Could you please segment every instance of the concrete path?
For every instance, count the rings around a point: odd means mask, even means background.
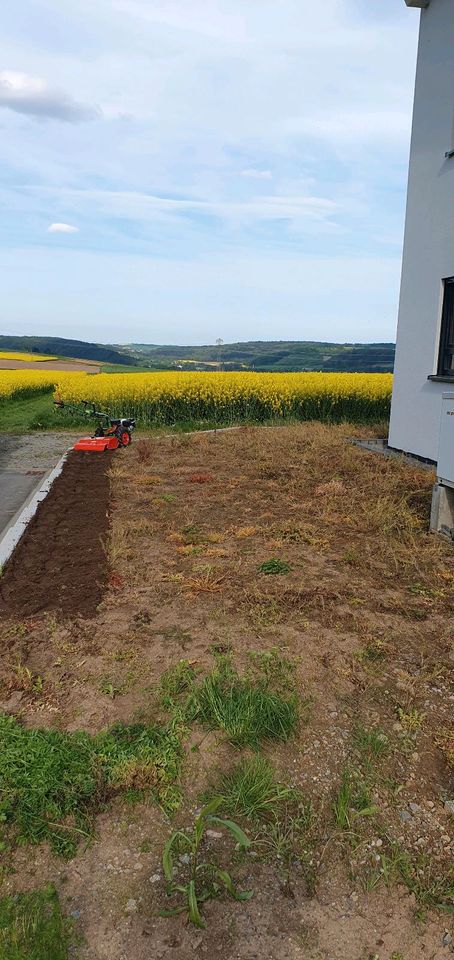
[[[53,469],[62,455],[74,441],[74,435],[58,433],[35,434],[19,436],[0,434],[0,539],[6,531],[16,515],[21,509],[49,471]]]

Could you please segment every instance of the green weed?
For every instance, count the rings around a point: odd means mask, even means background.
[[[189,660],[183,659],[167,670],[160,678],[159,691],[162,704],[167,707],[171,708],[176,700],[193,691],[196,674],[194,669]]]
[[[99,681],[99,688],[100,692],[114,700],[115,697],[123,692],[124,688],[124,684],[119,684],[112,680],[107,677],[102,677]]]
[[[57,893],[52,885],[47,888],[0,898],[0,955],[3,960],[67,960],[69,944],[72,939],[72,925],[62,917]]]
[[[180,799],[175,783],[180,771],[182,752],[178,732],[171,727],[118,724],[94,737],[82,732],[66,733],[55,730],[24,728],[13,716],[0,716],[0,781],[2,785],[0,800],[0,821],[12,826],[18,842],[39,843],[48,839],[54,851],[64,856],[73,856],[81,837],[90,838],[95,813],[109,797],[118,792],[137,791],[150,795],[168,811],[175,809]]]
[[[263,651],[249,651],[248,656],[256,670],[260,672],[263,676],[267,685],[272,686],[276,689],[293,690],[295,685],[295,662],[281,653],[279,647],[274,647],[269,650]]]
[[[173,832],[165,846],[162,859],[164,873],[169,885],[168,891],[169,897],[177,893],[183,895],[184,904],[164,912],[167,917],[186,911],[189,920],[197,927],[204,928],[206,924],[201,912],[201,905],[208,900],[219,896],[224,890],[237,901],[249,900],[252,895],[252,891],[239,892],[234,885],[229,873],[211,861],[199,860],[206,830],[212,826],[230,831],[239,849],[246,850],[250,845],[250,841],[238,825],[232,821],[223,819],[215,815],[221,803],[221,798],[217,797],[204,807],[196,819],[192,833],[188,834],[181,831]],[[175,870],[173,854],[184,852],[188,860],[187,874],[182,881],[175,882]],[[180,860],[179,871],[184,870]]]
[[[18,689],[39,694],[42,691],[44,683],[42,676],[33,674],[31,670],[19,661],[13,669],[15,677],[14,685]]]
[[[248,746],[257,748],[262,741],[276,739],[287,740],[297,724],[297,710],[295,697],[287,698],[272,692],[261,683],[254,683],[235,674],[229,676],[218,670],[207,676],[195,693],[192,703],[193,717],[210,729],[223,729],[231,742],[238,747]]]
[[[250,592],[245,591],[244,596],[244,608],[254,628],[258,631],[276,625],[284,619],[284,611],[282,603],[278,602],[276,598],[271,598],[261,594],[255,590]]]
[[[436,908],[450,914],[454,914],[454,867],[443,871],[440,866],[424,856],[413,858],[408,851],[403,850],[397,842],[389,842],[386,848],[380,853],[378,862],[373,867],[366,877],[366,888],[370,890],[382,882],[388,887],[398,883],[404,884],[410,892],[414,895],[420,910]]]
[[[408,710],[398,707],[398,714],[399,720],[405,732],[409,735],[415,734],[419,729],[425,717],[425,714],[415,708]]]
[[[381,637],[369,637],[363,647],[355,655],[360,662],[372,662],[381,661],[386,658],[388,650],[388,645]]]
[[[375,728],[368,729],[363,727],[358,727],[354,734],[353,741],[354,745],[361,755],[362,761],[367,769],[371,769],[374,763],[388,754],[390,749],[389,740],[384,732]]]
[[[267,575],[281,575],[289,572],[290,566],[288,562],[276,558],[272,558],[263,562],[259,567],[259,571]]]
[[[231,815],[258,819],[275,814],[281,804],[295,798],[296,794],[295,790],[280,783],[276,782],[273,769],[267,760],[259,755],[244,759],[232,770],[222,775],[216,789],[222,801],[222,810]]]
[[[272,817],[263,823],[262,828],[255,841],[255,846],[264,853],[266,859],[271,859],[278,862],[284,870],[286,887],[290,882],[290,868],[295,861],[303,867],[305,878],[310,892],[314,893],[315,877],[313,843],[312,835],[314,819],[312,804],[299,796],[298,792],[294,790],[294,796],[279,806]]]
[[[273,769],[267,760],[259,755],[241,760],[234,769],[221,776],[214,788],[221,799],[221,810],[229,815],[248,819],[255,825],[256,833],[253,842],[255,851],[259,853],[263,859],[278,863],[284,874],[284,889],[290,890],[290,877],[292,865],[296,862],[302,866],[309,891],[313,892],[315,881],[313,838],[314,815],[311,802],[304,799],[298,789],[276,781]]]
[[[369,789],[357,771],[346,768],[343,773],[340,785],[333,804],[333,810],[336,826],[342,830],[351,830],[358,817],[373,815],[378,810],[372,803]]]

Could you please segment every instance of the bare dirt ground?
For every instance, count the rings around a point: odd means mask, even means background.
[[[432,479],[430,473],[359,450],[347,441],[353,429],[306,424],[294,427],[243,430],[228,434],[142,440],[114,456],[111,471],[110,585],[94,616],[61,620],[53,611],[3,619],[0,709],[18,715],[27,725],[96,732],[114,721],[150,720],[158,716],[157,689],[163,672],[185,658],[201,673],[213,667],[213,650],[231,650],[238,667],[247,669],[251,652],[275,649],[289,661],[303,709],[297,734],[277,747],[270,744],[264,749],[281,779],[296,785],[312,802],[315,814],[310,842],[311,872],[296,850],[284,863],[278,842],[232,864],[234,879],[255,893],[246,904],[224,899],[206,904],[207,930],[195,930],[183,917],[161,918],[166,899],[161,864],[162,849],[172,827],[162,811],[149,803],[133,807],[117,799],[97,820],[97,840],[65,864],[43,846],[18,848],[5,863],[2,892],[27,889],[52,879],[57,885],[64,911],[73,916],[84,941],[79,953],[81,960],[189,960],[196,955],[245,960],[439,960],[453,955],[452,878],[453,723],[452,642],[454,571],[452,547],[426,534]],[[186,744],[179,825],[190,825],[201,794],[217,774],[237,761],[239,752],[218,735],[195,728]],[[332,811],[344,771],[367,766],[372,784],[372,813],[341,828]],[[370,730],[383,737],[390,748],[379,758],[364,755],[364,737]],[[289,564],[286,572],[273,576],[260,573],[260,565],[272,557]],[[412,862],[411,883],[398,867],[403,857]],[[224,843],[215,836],[209,842],[215,849]]]
[[[23,370],[27,369],[44,370],[85,372],[94,374],[100,372],[101,367],[95,363],[87,361],[70,361],[58,360],[28,361],[0,359],[0,370]]]

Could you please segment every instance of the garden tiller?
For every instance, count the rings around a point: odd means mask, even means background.
[[[109,414],[96,410],[95,404],[89,401],[83,400],[84,414],[99,421],[93,436],[89,437],[83,437],[75,443],[73,449],[91,452],[102,452],[128,446],[132,439],[132,433],[135,427],[136,421],[131,418],[112,418]],[[54,404],[60,408],[66,408],[72,413],[77,413],[76,408],[70,407],[61,400],[55,400]]]

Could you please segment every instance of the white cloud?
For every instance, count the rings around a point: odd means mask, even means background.
[[[273,176],[271,171],[267,169],[263,170],[252,168],[246,168],[240,172],[240,176],[247,178],[261,180],[271,180]]]
[[[33,116],[39,118],[46,118],[75,123],[96,118],[100,113],[97,108],[77,101],[63,91],[52,87],[44,80],[21,72],[3,71],[0,75],[0,106],[7,108],[16,112]]]
[[[25,188],[25,192],[33,194],[38,198],[51,196],[53,201],[63,203],[66,209],[73,208],[87,216],[100,215],[145,222],[177,215],[210,216],[231,222],[278,221],[305,221],[318,222],[330,220],[339,210],[338,204],[327,198],[309,195],[262,195],[242,202],[214,201],[168,197],[130,191],[89,190],[65,189],[56,191],[52,188]],[[49,232],[75,232],[77,228],[58,223],[49,227]],[[13,203],[12,198],[6,202]]]
[[[75,226],[69,224],[63,223],[52,223],[48,228],[47,232],[52,234],[56,233],[71,234],[78,233],[80,229]]]

